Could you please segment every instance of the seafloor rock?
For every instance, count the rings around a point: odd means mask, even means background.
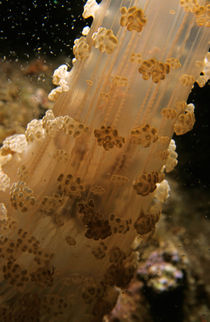
[[[51,81],[52,68],[50,62],[47,66],[43,60],[38,59],[24,64],[7,61],[0,62],[1,75],[0,73],[0,145],[6,137],[15,134],[20,134],[24,133],[27,123],[34,118],[40,118],[44,112],[52,106],[48,99],[48,93],[51,87],[50,83]]]

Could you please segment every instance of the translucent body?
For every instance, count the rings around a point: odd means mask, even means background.
[[[48,113],[43,120],[28,128],[26,135],[29,145],[20,153],[14,146],[7,149],[2,148],[3,154],[13,156],[1,167],[10,179],[10,187],[1,193],[1,201],[6,208],[8,219],[2,221],[2,252],[1,321],[11,321],[15,315],[30,320],[31,314],[41,321],[99,321],[112,307],[116,298],[115,286],[126,287],[135,269],[135,253],[132,248],[132,244],[138,232],[143,239],[153,232],[161,211],[161,201],[154,198],[156,185],[164,179],[163,167],[166,163],[169,143],[174,130],[175,118],[185,111],[185,102],[192,85],[192,81],[198,77],[200,70],[199,64],[207,50],[207,29],[196,26],[195,18],[191,12],[185,12],[177,0],[165,1],[157,5],[155,0],[135,1],[104,0],[94,13],[95,19],[86,39],[88,46],[81,46],[87,51],[85,55],[78,55],[79,59],[65,79],[70,90],[62,92],[54,105],[54,114]],[[130,8],[134,7],[142,9],[146,18],[140,32],[128,30],[128,27],[120,25],[120,7]],[[164,117],[160,110],[167,107],[176,110],[175,116],[171,118]],[[30,308],[34,306],[34,297],[38,301],[34,312]],[[105,28],[97,34],[99,26]],[[172,64],[173,58],[177,59],[176,64]],[[26,274],[25,278],[20,278],[21,274]],[[136,12],[133,8],[130,13]]]

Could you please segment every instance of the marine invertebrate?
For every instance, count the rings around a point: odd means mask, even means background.
[[[147,20],[146,19],[144,15],[144,11],[141,8],[131,7],[128,9],[125,7],[121,7],[120,11],[122,16],[121,17],[120,22],[121,26],[126,26],[128,31],[130,31],[134,30],[138,32],[141,32],[143,28],[143,27],[146,23]]]
[[[193,82],[186,81],[184,86],[178,80],[184,75],[191,75],[190,80],[195,79],[200,71],[195,62],[202,59],[206,51],[207,36],[206,27],[197,26],[193,15],[183,10],[178,0],[166,1],[157,12],[154,0],[144,2],[136,1],[135,11],[130,1],[114,1],[103,0],[101,4],[88,0],[84,13],[86,17],[91,15],[95,18],[87,36],[75,42],[76,61],[70,72],[64,65],[54,72],[53,81],[59,87],[51,92],[50,97],[56,102],[53,111],[48,110],[42,120],[34,120],[28,124],[21,147],[17,149],[18,136],[6,139],[1,150],[1,176],[4,180],[1,186],[2,237],[1,241],[2,271],[0,277],[4,285],[3,299],[0,314],[2,321],[12,320],[16,312],[29,319],[34,296],[39,303],[34,314],[41,321],[99,321],[112,307],[118,295],[114,286],[126,287],[132,277],[135,267],[135,254],[131,246],[136,234],[144,237],[153,232],[161,213],[161,205],[168,195],[168,187],[158,194],[154,193],[164,178],[164,170],[168,171],[167,160],[170,140],[175,127],[180,134],[190,129],[193,123],[193,110],[180,103],[186,99]],[[171,107],[177,107],[175,116],[160,109]],[[51,302],[56,304],[52,311],[48,309],[52,294],[57,294]],[[129,59],[133,53],[137,53],[137,66]],[[28,297],[27,310],[20,304]],[[145,61],[139,60],[139,52]],[[171,14],[172,9],[177,12]]]

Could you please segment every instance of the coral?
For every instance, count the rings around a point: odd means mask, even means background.
[[[102,126],[101,129],[98,129],[94,130],[94,134],[97,140],[98,144],[104,148],[106,150],[108,150],[114,147],[115,146],[119,148],[121,148],[125,142],[125,140],[123,137],[119,137],[118,135],[118,131],[116,129],[112,129],[109,125],[108,127]]]
[[[176,118],[177,117],[177,113],[175,109],[168,107],[166,107],[162,109],[161,112],[162,116],[167,119],[172,119],[172,120]]]
[[[188,74],[184,74],[180,77],[179,81],[180,81],[182,85],[188,87],[186,86],[192,87],[193,83],[194,85],[195,79],[192,75]]]
[[[2,169],[0,169],[0,187],[1,191],[6,191],[10,186],[10,180],[9,176],[2,171]]]
[[[168,152],[165,164],[165,168],[166,172],[170,172],[174,169],[178,162],[177,159],[178,154],[175,152],[176,148],[176,145],[174,140],[172,139],[170,142],[170,143],[168,147],[167,152]]]
[[[158,83],[161,81],[159,80],[164,80],[166,76],[170,71],[170,64],[157,61],[155,58],[151,58],[153,59],[145,60],[143,61],[140,66],[138,70],[141,75],[142,73],[142,77],[144,80],[148,80],[151,76],[154,83]]]
[[[33,196],[33,192],[29,187],[28,188],[24,182],[18,181],[20,182],[15,183],[11,186],[10,193],[10,197],[11,205],[16,209],[20,210],[21,212],[25,212],[33,206],[34,206],[36,199],[34,195]]]
[[[153,171],[154,172],[147,173],[145,172],[141,175],[134,181],[133,186],[134,189],[139,195],[146,196],[150,193],[154,191],[156,188],[156,183],[159,182],[160,182],[159,174],[158,173]]]
[[[186,133],[191,130],[192,130],[193,127],[195,122],[194,109],[194,105],[192,104],[188,104],[183,112],[179,114],[179,115],[174,125],[174,131],[176,134],[177,135],[182,135]]]
[[[144,147],[149,147],[152,143],[156,142],[158,138],[157,131],[156,129],[152,127],[148,124],[146,124],[131,130],[131,142],[135,144],[139,144],[143,146]]]
[[[134,30],[138,32],[141,32],[143,28],[147,21],[144,15],[144,13],[142,9],[134,7],[130,7],[128,10],[126,7],[122,7],[120,10],[122,16],[120,22],[121,26],[126,26],[128,31],[132,31]]]
[[[210,6],[208,3],[208,1],[202,3],[201,1],[197,0],[180,0],[180,5],[184,8],[186,12],[192,12],[195,16],[197,25],[200,26],[204,26],[209,27],[210,25],[210,18],[209,20],[210,12]]]
[[[154,233],[156,225],[161,215],[163,202],[167,199],[169,191],[164,172],[170,171],[177,163],[174,141],[170,141],[173,133],[184,134],[192,128],[194,123],[194,107],[185,103],[193,82],[201,72],[195,61],[201,61],[207,49],[207,32],[205,26],[198,26],[193,12],[186,13],[177,0],[163,1],[157,9],[155,0],[149,0],[143,11],[140,7],[140,1],[136,1],[136,7],[124,8],[120,0],[104,0],[99,4],[92,0],[88,0],[84,9],[84,17],[94,16],[94,21],[87,35],[75,41],[74,51],[76,58],[70,71],[66,64],[60,67],[53,73],[53,82],[57,87],[49,95],[55,102],[53,110],[47,110],[42,120],[31,120],[23,134],[6,139],[0,151],[0,176],[1,252],[0,279],[2,290],[0,310],[0,321],[12,321],[16,315],[19,320],[30,321],[32,311],[37,321],[101,321],[104,314],[111,310],[116,301],[119,288],[124,289],[132,279],[136,266],[136,253],[132,245],[135,238],[145,240]],[[157,272],[166,273],[157,267]],[[34,300],[37,306],[31,309]],[[173,8],[175,15],[170,13]],[[189,38],[192,31],[194,36]]]
[[[58,85],[58,87],[54,89],[49,93],[48,98],[49,100],[54,101],[57,99],[62,92],[65,92],[69,90],[69,86],[70,72],[67,71],[67,65],[61,65],[61,66],[57,68],[54,72],[53,77],[53,83],[54,85]]]
[[[26,140],[29,142],[37,141],[41,140],[40,141],[45,137],[45,134],[44,129],[43,129],[41,120],[33,120],[29,123],[28,124],[25,133]]]
[[[204,65],[203,72],[205,76],[206,74],[206,77],[210,78],[210,54],[208,51],[208,53],[205,57],[204,61]]]
[[[141,212],[134,225],[134,226],[136,230],[139,235],[145,235],[151,232],[154,232],[155,226],[155,225],[158,221],[160,217],[161,209],[158,209],[157,207],[157,211],[153,211],[154,209],[154,208],[146,212]]]
[[[112,54],[116,48],[118,44],[118,40],[111,29],[108,29],[100,27],[97,32],[94,33],[92,37],[94,46],[97,48],[99,48],[100,52],[105,52],[108,54]]]
[[[75,40],[74,43],[73,51],[74,55],[77,60],[84,60],[88,58],[90,53],[90,46],[89,46],[85,37],[81,37],[81,38]]]
[[[169,184],[167,180],[163,180],[161,183],[157,183],[156,185],[157,187],[155,191],[154,197],[158,200],[163,203],[167,200],[169,196],[170,188]]]
[[[17,153],[21,153],[26,149],[27,145],[27,143],[26,138],[24,134],[20,134],[18,135],[16,134],[7,138],[3,141],[3,145],[1,151],[2,155],[11,154],[16,152]]]
[[[94,19],[95,15],[95,14],[99,7],[96,1],[94,0],[88,0],[85,5],[84,7],[83,16],[84,18],[88,18],[92,16]]]

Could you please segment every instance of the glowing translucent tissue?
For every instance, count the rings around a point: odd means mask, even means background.
[[[133,242],[137,236],[143,239],[148,238],[154,231],[161,214],[162,204],[168,197],[170,189],[164,175],[177,165],[177,155],[174,142],[171,138],[174,132],[178,135],[191,131],[195,121],[193,104],[185,104],[190,90],[203,67],[203,59],[208,49],[208,34],[210,5],[204,0],[185,1],[181,0],[160,1],[150,0],[133,1],[123,0],[104,0],[98,5],[95,0],[88,0],[84,9],[84,17],[94,16],[92,27],[84,32],[81,38],[75,40],[73,68],[69,71],[65,65],[58,68],[53,75],[53,83],[58,86],[49,94],[49,98],[55,101],[54,109],[48,111],[42,120],[32,120],[28,125],[24,135],[15,135],[5,140],[1,149],[0,165],[0,321],[57,321],[86,322],[101,321],[103,315],[110,311],[118,297],[116,287],[125,288],[132,277],[136,263]]]

